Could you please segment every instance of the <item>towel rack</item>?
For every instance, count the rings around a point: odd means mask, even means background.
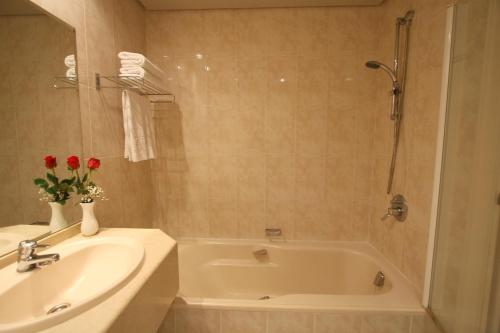
[[[98,72],[95,75],[95,81],[96,89],[99,90],[104,88],[127,89],[131,90],[141,95],[148,96],[169,96],[171,100],[165,101],[151,101],[151,103],[175,103],[175,96],[171,93],[149,81],[145,79],[132,76],[101,76]]]
[[[78,81],[76,78],[72,78],[65,76],[61,76],[59,77],[54,77],[53,82],[53,87],[57,89],[76,89],[78,86]]]

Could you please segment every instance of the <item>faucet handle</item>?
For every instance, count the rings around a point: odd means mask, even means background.
[[[37,247],[38,248],[44,248],[49,246],[50,245],[42,244],[38,244],[37,241],[33,240],[24,240],[19,243],[18,248],[18,252],[19,258],[25,258],[31,256],[35,253]]]
[[[381,221],[383,221],[392,216],[392,215],[389,211],[381,217]]]
[[[383,221],[390,217],[394,217],[397,221],[402,222],[406,219],[408,212],[408,206],[407,206],[405,198],[401,195],[395,195],[392,199],[390,203],[390,207],[388,208],[387,213],[383,216],[381,218],[382,222]]]

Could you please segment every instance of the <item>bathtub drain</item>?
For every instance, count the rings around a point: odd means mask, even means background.
[[[258,300],[267,300],[271,298],[270,296],[265,296],[258,298]]]

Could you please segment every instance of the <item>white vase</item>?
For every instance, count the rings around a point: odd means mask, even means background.
[[[97,233],[99,229],[99,225],[97,220],[95,216],[94,209],[95,201],[90,203],[80,203],[82,209],[83,215],[81,225],[81,231],[82,235],[87,236],[91,236]]]
[[[68,223],[65,218],[63,214],[63,205],[57,202],[50,202],[48,203],[51,208],[51,218],[49,224],[49,228],[51,232],[55,232],[62,229],[67,227]]]

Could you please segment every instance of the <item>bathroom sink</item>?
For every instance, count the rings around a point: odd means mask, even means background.
[[[60,260],[51,265],[30,272],[20,273],[16,272],[16,264],[9,265],[0,271],[0,332],[36,332],[54,325],[70,318],[92,307],[124,286],[140,267],[144,256],[144,248],[142,244],[130,238],[122,237],[105,237],[79,240],[60,244],[39,253],[60,253]]]

